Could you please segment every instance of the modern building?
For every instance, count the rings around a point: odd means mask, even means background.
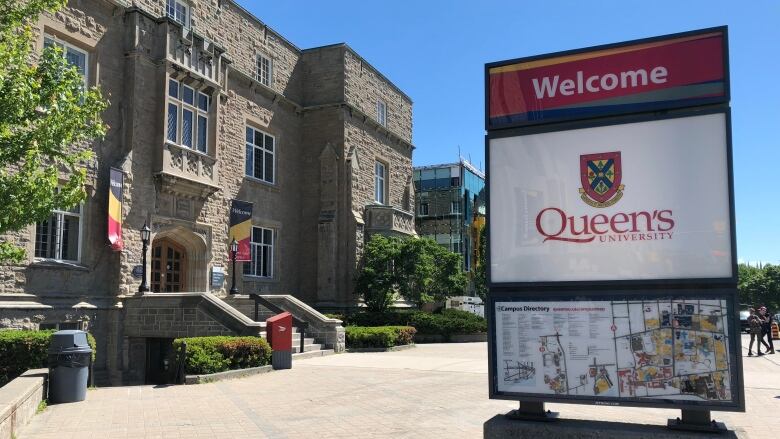
[[[303,313],[314,311],[307,307],[334,308],[354,306],[353,281],[367,233],[414,235],[412,168],[412,100],[346,43],[302,50],[232,0],[71,0],[63,10],[42,16],[34,30],[36,49],[55,43],[83,74],[87,85],[99,87],[111,104],[103,116],[110,128],[105,138],[90,145],[96,156],[88,170],[88,198],[70,211],[54,212],[50,220],[2,237],[27,248],[28,259],[23,265],[0,267],[0,327],[35,328],[89,327],[98,340],[97,370],[112,383],[140,382],[156,371],[148,359],[160,357],[157,346],[179,336],[262,332],[262,328],[234,311],[249,308],[226,296],[233,276],[229,255],[229,211],[232,199],[251,202],[251,262],[239,265],[236,281],[239,292],[286,296]],[[123,246],[108,245],[109,177],[111,167],[124,173],[124,183],[118,183]],[[143,268],[141,229],[146,223],[150,228],[148,260]],[[149,272],[151,294],[138,294],[143,272]],[[339,340],[322,342],[334,346]]]
[[[463,258],[463,269],[471,273],[476,263],[479,234],[479,230],[485,220],[485,174],[466,160],[462,159],[456,163],[414,167],[414,186],[417,194],[416,203],[416,227],[419,236],[430,238],[453,252],[461,254]]]

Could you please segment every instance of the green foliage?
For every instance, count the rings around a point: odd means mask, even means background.
[[[432,313],[421,311],[396,311],[374,312],[360,312],[345,316],[343,321],[347,328],[354,326],[374,327],[383,326],[413,326],[419,334],[430,335],[441,335],[447,337],[453,334],[467,334],[482,333],[487,331],[487,324],[485,319],[472,313],[466,311],[451,309],[447,309],[439,313]]]
[[[342,321],[345,326],[404,326],[408,325],[412,318],[413,314],[421,311],[391,311],[376,312],[368,311],[346,315]]]
[[[466,274],[461,269],[462,263],[460,254],[450,252],[430,239],[404,239],[375,235],[367,242],[363,258],[363,267],[356,282],[356,292],[362,296],[369,310],[377,312],[386,310],[393,302],[396,293],[421,307],[425,303],[445,300],[448,297],[462,294],[468,281]]]
[[[487,259],[487,230],[484,224],[479,231],[479,243],[477,253],[477,259],[474,271],[474,284],[476,295],[482,299],[484,304],[486,303],[487,293],[487,273],[486,269]]]
[[[52,330],[38,331],[16,330],[0,330],[0,386],[4,385],[28,370],[47,367],[48,350],[52,334],[57,331]],[[95,361],[96,351],[96,342],[93,336],[87,333],[88,343],[92,349],[92,360]]]
[[[39,403],[38,406],[36,410],[36,414],[39,414],[43,412],[47,407],[47,401],[46,399],[42,399]]]
[[[394,266],[398,260],[401,244],[401,239],[374,234],[365,246],[361,270],[356,281],[356,291],[363,299],[369,310],[374,311],[381,311],[387,309],[393,302],[395,295],[396,277],[394,271]]]
[[[774,313],[780,311],[780,266],[768,264],[760,267],[754,267],[743,264],[738,265],[738,290],[740,298],[740,303],[756,306],[764,305],[768,308],[770,312]]]
[[[409,324],[417,329],[420,334],[433,335],[441,335],[447,337],[453,334],[470,334],[487,332],[487,324],[485,319],[469,312],[458,310],[445,310],[440,314],[434,314],[421,312],[415,313]]]
[[[270,363],[272,350],[266,340],[261,337],[250,337],[214,336],[210,337],[199,337],[175,339],[173,343],[176,352],[180,352],[182,342],[187,344],[185,365],[186,373],[191,374],[208,374],[231,370],[262,366]]]
[[[414,342],[415,328],[408,326],[387,326],[371,327],[349,326],[345,328],[346,338],[346,344],[348,348],[386,348],[395,346],[411,344]]]
[[[403,242],[399,254],[399,262],[396,266],[398,289],[400,293],[405,299],[415,303],[419,307],[426,303],[442,301],[451,296],[462,294],[468,282],[467,275],[461,270],[462,262],[461,255],[449,251],[431,239],[423,238],[419,239],[411,239]]]
[[[87,196],[84,187],[86,176],[85,163],[92,159],[91,151],[83,147],[84,143],[103,136],[107,129],[100,116],[107,105],[97,88],[86,89],[81,74],[66,61],[59,47],[46,48],[34,64],[29,61],[34,59],[31,25],[43,11],[55,11],[66,3],[62,0],[0,0],[0,100],[0,206],[0,234],[21,229],[29,224],[47,219],[54,209],[67,210],[81,202]],[[20,263],[25,257],[24,250],[8,242],[0,242],[0,263]],[[62,185],[59,179],[61,172],[68,180]]]

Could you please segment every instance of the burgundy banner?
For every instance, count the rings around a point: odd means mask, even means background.
[[[721,29],[607,48],[528,60],[489,68],[488,129],[563,119],[582,118],[692,105],[704,99],[725,101],[727,97],[724,57],[725,29]]]

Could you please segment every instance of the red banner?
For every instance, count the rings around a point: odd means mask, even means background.
[[[600,49],[540,58],[489,67],[488,129],[554,120],[590,117],[693,105],[704,99],[725,100],[727,96],[724,57],[725,29]]]

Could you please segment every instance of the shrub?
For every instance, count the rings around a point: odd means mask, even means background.
[[[385,326],[371,327],[349,326],[345,328],[346,336],[346,343],[348,348],[386,348],[401,345],[411,344],[414,342],[415,328],[408,326]]]
[[[430,335],[441,335],[447,337],[453,334],[470,334],[487,332],[487,324],[484,318],[466,311],[451,309],[447,309],[439,313],[430,313],[422,311],[396,311],[374,312],[359,312],[347,316],[342,320],[346,326],[383,326],[387,325],[398,326],[413,326],[419,334]]]
[[[173,344],[176,352],[180,352],[182,342],[187,344],[185,368],[187,374],[208,374],[230,370],[262,366],[270,363],[272,349],[266,340],[261,337],[249,337],[214,336],[210,337],[197,337],[176,339]]]
[[[4,385],[28,370],[47,367],[48,350],[51,337],[55,330],[36,331],[24,330],[0,330],[0,386]],[[94,337],[88,333],[88,342],[92,350],[92,360],[94,361],[96,354],[96,343]]]
[[[342,320],[345,325],[352,326],[367,326],[371,327],[378,326],[407,326],[414,312],[385,311],[383,312],[368,312],[361,312],[348,315]]]
[[[487,332],[487,325],[485,319],[467,312],[461,311],[459,313],[468,314],[474,317],[467,317],[457,313],[448,313],[436,314],[420,312],[414,314],[413,318],[409,324],[417,329],[419,333],[429,335],[441,335],[448,337],[453,334],[470,334],[483,332]]]

